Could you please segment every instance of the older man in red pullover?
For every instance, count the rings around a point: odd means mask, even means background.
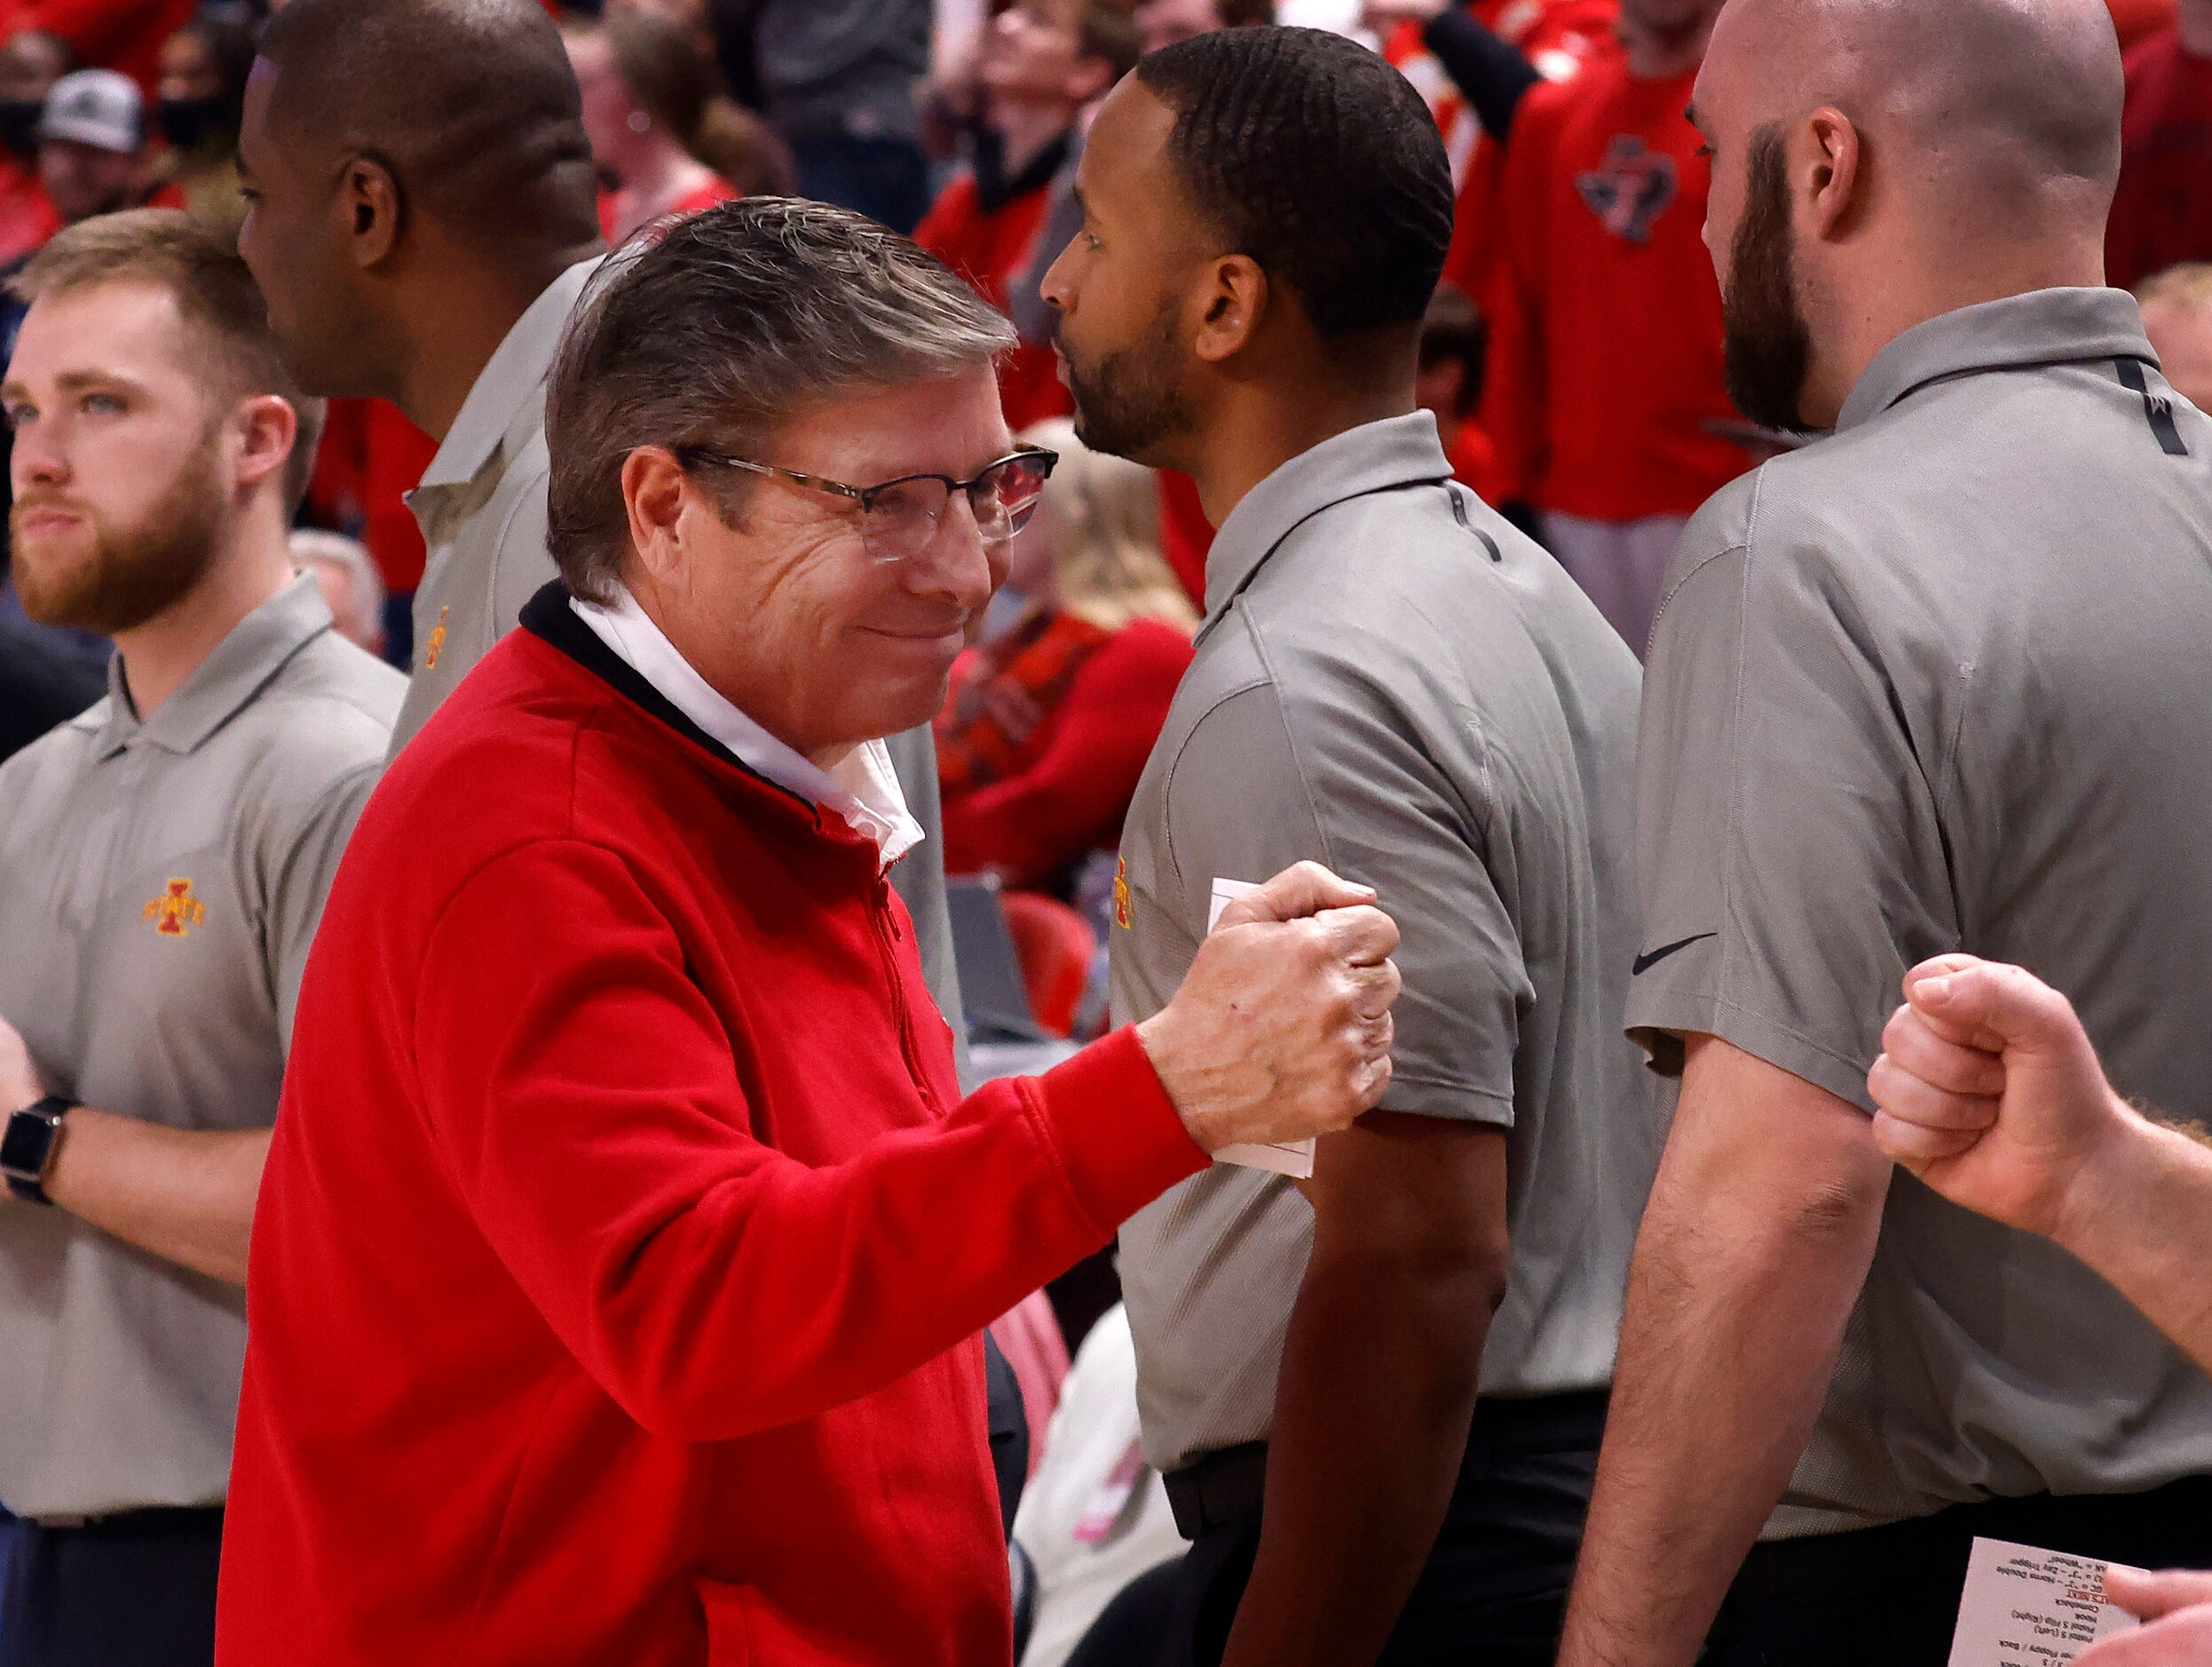
[[[222,1576],[218,1650],[228,1665],[1004,1663],[1011,1657],[1007,1572],[985,1441],[980,1328],[1226,1142],[1294,1138],[1347,1125],[1387,1081],[1395,929],[1363,890],[1304,866],[1226,914],[1170,1008],[1048,1072],[958,1098],[950,1035],[925,993],[908,920],[882,873],[917,836],[878,737],[927,718],[1051,466],[1009,439],[991,369],[1013,332],[947,271],[906,241],[842,209],[766,198],[707,211],[598,280],[555,372],[549,417],[552,547],[563,570],[385,775],[343,864],[312,956],[251,1252],[249,1343]]]

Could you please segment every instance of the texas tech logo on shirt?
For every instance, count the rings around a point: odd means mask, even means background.
[[[1672,155],[1652,151],[1641,137],[1623,134],[1612,139],[1600,168],[1576,175],[1576,186],[1584,201],[1608,231],[1634,244],[1647,243],[1653,225],[1677,197],[1679,186],[1678,165]]]

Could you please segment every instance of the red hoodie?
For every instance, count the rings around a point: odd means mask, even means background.
[[[979,1330],[1048,1276],[1104,1243],[1121,1218],[1204,1162],[1126,1031],[1039,1079],[999,1081],[957,1105],[950,1034],[926,996],[909,926],[865,839],[723,754],[602,646],[550,586],[396,762],[370,802],[342,865],[314,949],[252,1239],[249,1346],[221,1576],[217,1652],[227,1667],[465,1663],[474,1667],[1006,1663],[1011,1654],[1007,1568],[988,1458]]]

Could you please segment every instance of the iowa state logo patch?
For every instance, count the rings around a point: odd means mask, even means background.
[[[157,934],[179,938],[204,922],[205,905],[193,895],[193,882],[188,879],[172,878],[168,881],[163,894],[144,904],[141,918],[154,924]]]

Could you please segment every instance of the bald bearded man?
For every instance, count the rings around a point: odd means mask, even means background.
[[[1892,1167],[1873,1140],[1865,1078],[1906,968],[1951,950],[2034,965],[2072,997],[2122,1093],[2166,1105],[2212,1105],[2212,987],[2200,974],[2212,919],[2202,834],[2212,817],[2212,421],[2171,393],[2129,296],[2104,286],[2101,234],[2119,162],[2121,68],[2100,0],[1731,0],[1717,23],[1692,111],[1715,159],[1706,240],[1722,279],[1731,391],[1754,422],[1832,434],[1726,488],[1693,519],[1671,567],[1645,685],[1639,770],[1639,871],[1646,942],[1631,977],[1630,1031],[1681,1088],[1662,1171],[1637,1244],[1608,1426],[1561,1660],[1568,1667],[1685,1667],[1710,1631],[1708,1667],[1943,1667],[1975,1535],[2150,1566],[2212,1560],[2212,1383],[2102,1280],[2053,1245],[1972,1216]]]

